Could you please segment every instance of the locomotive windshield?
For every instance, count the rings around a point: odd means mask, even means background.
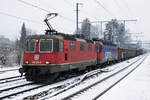
[[[36,51],[35,50],[35,46],[36,40],[26,40],[25,49],[25,51],[30,52]]]
[[[41,52],[51,52],[52,50],[52,40],[40,40],[40,48],[39,48]]]

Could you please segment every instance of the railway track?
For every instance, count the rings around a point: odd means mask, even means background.
[[[98,94],[91,99],[93,100],[97,100],[99,98],[109,90],[122,80],[126,77],[138,67],[145,59],[144,59],[137,65],[135,65],[137,66],[131,69],[133,70],[131,70],[124,75],[122,75],[123,76],[118,78],[117,79],[118,80],[111,84],[107,84],[112,81],[108,81],[110,80],[109,79],[113,80],[111,79],[113,78],[114,80],[116,80],[116,78],[114,78],[112,77],[116,76],[114,75],[121,75],[120,73],[122,73],[122,71],[123,71],[129,67],[131,66],[129,66],[115,73],[110,76],[107,77],[102,80],[96,82],[86,87],[85,87],[82,89],[78,91],[77,91],[74,93],[63,98],[62,100],[70,99],[71,98],[75,99],[80,98],[83,98],[84,96],[82,97],[83,93],[85,95],[89,93],[90,92],[92,92],[96,89],[98,88],[102,89],[102,91],[101,89],[98,93],[97,91]],[[102,86],[105,87],[104,89],[101,88]],[[78,94],[78,97],[77,98],[74,96],[77,96]],[[104,83],[108,85],[107,86],[105,85],[104,84]],[[86,93],[87,91],[88,93]],[[74,97],[76,98],[73,98]]]
[[[21,87],[34,84],[35,83],[26,83],[24,84],[19,85],[15,86],[12,86],[8,88],[0,89],[0,93],[2,93],[2,92],[10,90]]]
[[[16,95],[21,94],[28,91],[34,90],[41,87],[46,86],[45,84],[43,85],[39,85],[32,83],[27,83],[25,84],[24,84],[13,87],[0,90],[0,100],[7,98],[11,98],[11,96],[18,96]]]
[[[43,94],[47,92],[45,91],[49,92],[52,92],[56,90],[58,90],[68,85],[69,84],[71,84],[77,80],[77,78],[74,78],[70,79],[67,80],[71,80],[69,82],[65,80],[64,81],[64,82],[57,83],[51,84],[44,84],[28,83],[24,84],[15,86],[13,87],[7,88],[5,89],[1,89],[0,92],[0,100],[3,99],[18,99],[16,98],[21,99],[19,98],[24,99],[28,99],[28,100],[32,98],[38,98],[39,95],[45,95]],[[29,94],[31,95],[32,93],[29,93],[32,91],[37,91],[38,93],[32,95],[34,96],[29,96]],[[19,94],[21,97],[18,98]],[[23,96],[27,94],[28,96]],[[25,89],[22,88],[26,87],[25,88]]]
[[[39,92],[41,95],[41,90],[42,90],[44,91],[42,92],[46,92],[43,90],[45,88],[49,92],[53,90],[58,90],[58,89],[63,87],[65,85],[71,84],[72,82],[76,80],[76,78],[72,78],[74,79],[72,81],[68,83],[69,82],[65,82],[61,84],[57,85],[54,84],[54,86],[52,85],[53,86],[46,84],[39,84],[31,82],[26,81],[25,78],[22,78],[18,76],[13,76],[15,77],[10,77],[2,79],[1,78],[0,85],[0,100],[3,99],[9,99],[17,97],[20,94],[26,94],[28,92],[33,91],[31,90],[36,91],[38,88],[40,91]],[[26,98],[30,98],[33,96],[28,97],[27,95]],[[38,95],[39,94],[35,95],[38,96]],[[57,82],[56,84],[58,84]],[[22,99],[24,99],[23,97]]]
[[[18,70],[18,68],[14,69],[4,70],[0,71],[0,73],[2,73],[12,71]]]
[[[21,76],[13,76],[13,77],[1,78],[0,81],[9,80],[7,79],[12,79],[20,77]]]
[[[80,99],[78,98],[83,99],[87,97],[84,97],[82,98],[83,93],[84,94],[89,95],[91,96],[92,95],[87,93],[93,93],[91,92],[86,93],[88,92],[86,91],[94,90],[95,90],[94,88],[94,87],[99,88],[100,91],[97,92],[98,94],[95,93],[95,91],[94,92],[95,96],[92,96],[94,97],[89,100],[95,99],[93,100],[95,100],[101,96],[114,86],[123,79],[136,69],[145,59],[147,57],[141,57],[141,58],[137,60],[125,67],[109,75],[104,77],[97,81],[93,82],[90,85],[90,81],[88,85],[81,85],[79,90],[77,89],[79,85],[80,84],[84,81],[77,82],[79,83],[74,84],[71,86],[61,90],[62,91],[59,91],[48,96],[40,99],[41,100],[48,99],[55,100],[60,99],[64,100],[69,99],[67,100],[72,99]],[[128,69],[132,66],[134,65],[134,66],[131,71],[126,72],[126,69]],[[117,79],[118,78],[112,79],[112,78],[116,77],[121,76]],[[114,80],[113,84],[108,84],[113,82],[111,82],[113,80]],[[111,81],[109,82],[108,80],[109,80]],[[123,75],[121,74],[124,73]],[[107,80],[108,82],[106,82]],[[101,89],[102,88],[104,89]]]
[[[24,77],[16,76],[12,77],[11,77],[0,79],[0,84],[8,83],[11,82],[20,80],[25,79]]]
[[[36,98],[37,99],[47,95],[48,94],[53,93],[53,92],[61,90],[62,88],[69,87],[73,86],[75,84],[79,83],[79,82],[84,80],[86,78],[95,74],[102,71],[101,70],[100,68],[99,70],[97,70],[93,71],[81,76],[71,78],[71,79],[64,80],[64,82],[61,82],[55,83],[51,85],[46,85],[39,87],[33,89],[35,90],[36,89],[41,90],[37,93],[32,94],[31,92],[29,96],[25,96],[21,95],[22,97],[21,98],[26,100],[27,98],[27,100],[31,99],[35,99]],[[18,92],[20,93],[9,95],[9,96],[18,95],[16,94],[20,94],[23,92]],[[8,98],[8,96],[4,96],[6,97],[4,98]],[[27,90],[24,92],[29,92]],[[15,99],[17,99],[16,97]],[[68,81],[69,80],[71,81]],[[41,91],[42,90],[44,91]]]
[[[18,84],[18,85],[7,88],[0,88],[0,100],[3,99],[21,99],[19,98],[27,100],[32,99],[40,99],[42,100],[46,98],[46,99],[48,98],[52,98],[52,99],[56,97],[57,95],[62,94],[65,92],[69,91],[68,90],[73,88],[77,86],[83,82],[85,80],[89,78],[87,77],[91,77],[95,75],[101,73],[110,72],[113,70],[97,69],[99,70],[95,70],[87,73],[81,76],[79,76],[75,78],[74,78],[69,82],[66,80],[64,80],[63,84],[61,81],[59,85],[59,82],[54,84],[49,85],[47,84],[40,84],[28,83]],[[15,78],[17,82],[17,78],[18,78],[18,81],[22,81],[20,80],[19,79],[19,77],[15,77],[10,77],[12,78],[8,78],[0,80],[0,82],[5,80],[10,81],[11,84],[11,80],[14,80],[15,83]],[[66,99],[73,98],[76,94],[69,97],[65,97],[61,99]],[[135,64],[138,60],[134,62]],[[82,90],[79,94],[81,93],[82,95]],[[36,91],[37,92],[32,92],[32,91]],[[105,80],[107,79],[103,79],[103,81]],[[10,82],[6,83],[9,84],[9,83]],[[131,65],[134,63],[130,64]],[[14,79],[10,79],[13,78],[14,78]]]

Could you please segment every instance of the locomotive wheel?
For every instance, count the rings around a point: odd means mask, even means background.
[[[59,74],[60,73],[54,73],[52,74],[48,74],[46,77],[46,81],[43,82],[47,83],[52,83],[53,82],[58,78]]]
[[[31,69],[27,70],[27,71],[25,75],[27,81],[32,81],[33,77],[32,79],[32,70]]]
[[[55,81],[59,75],[59,73],[56,73],[52,74],[46,74],[40,75],[42,74],[34,76],[34,79],[32,81],[39,83],[51,83]]]
[[[27,81],[34,81],[38,75],[37,74],[36,70],[30,69],[28,69],[25,75]]]
[[[60,73],[55,73],[51,74],[47,73],[48,74],[39,74],[39,71],[38,70],[28,69],[26,72],[25,76],[27,81],[35,81],[33,82],[42,83],[40,82],[45,83],[52,83],[53,82],[58,78],[59,74]]]

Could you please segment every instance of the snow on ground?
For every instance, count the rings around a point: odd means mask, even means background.
[[[0,73],[0,79],[11,77],[17,76],[21,76],[21,75],[18,70],[14,70],[16,71],[10,71],[2,73]]]
[[[136,57],[132,59],[126,61],[113,65],[110,67],[108,68],[114,69],[114,68],[116,69],[106,73],[102,73],[97,76],[97,77],[90,79],[88,79],[88,80],[81,83],[80,85],[73,88],[67,91],[62,94],[58,95],[57,96],[53,98],[48,98],[51,100],[59,100],[67,96],[68,95],[73,93],[78,90],[82,89],[82,88],[90,85],[91,84],[92,84],[97,81],[103,79],[103,78],[108,76],[113,73],[116,72],[121,69],[129,65],[134,62],[138,59],[142,57],[143,56],[140,56]],[[86,98],[85,99],[89,100],[91,99],[87,99],[92,95],[86,95]],[[48,97],[52,97],[51,96],[47,96],[46,100]],[[111,100],[113,99],[109,99],[107,100]],[[76,99],[78,100],[80,98]],[[82,100],[84,98],[80,99]]]
[[[126,78],[119,83],[105,94],[97,100],[150,100],[150,53],[149,55],[145,61],[133,72]]]
[[[20,74],[18,70],[21,66],[18,65],[14,66],[13,67],[11,66],[3,67],[5,66],[1,67],[0,66],[0,71],[5,71],[7,72],[0,72],[0,79],[7,78],[8,77],[19,76]],[[7,71],[8,70],[13,70],[11,71]],[[15,70],[12,69],[17,69],[16,70]]]
[[[32,91],[29,91],[25,93],[21,94],[14,98],[14,100],[21,100],[26,97],[30,96],[35,95],[43,91],[51,90],[48,92],[56,91],[55,88],[56,87],[65,85],[64,86],[70,85],[68,84],[72,84],[77,81],[79,81],[77,80],[81,77],[79,76],[80,77],[76,77],[74,78],[73,76],[73,78],[58,82],[59,83],[55,83],[42,87]],[[55,89],[52,89],[53,88]]]
[[[150,91],[150,87],[148,87],[150,83],[150,53],[149,55],[142,65],[137,69],[133,72],[126,78],[117,85],[114,87],[100,98],[98,99],[101,100],[150,100],[150,95],[148,94]],[[11,71],[3,73],[0,73],[0,79],[2,78],[16,76],[20,75],[21,74],[17,71],[19,70],[14,70],[16,71]],[[128,60],[118,64],[112,66],[116,66],[114,67],[117,69],[111,69],[115,71],[121,67],[128,65],[132,62],[133,62],[139,58],[140,56],[133,59]],[[104,76],[112,72],[107,72],[109,73],[104,73],[104,75],[101,74],[100,77],[94,78],[96,79],[91,79],[87,82],[84,83],[88,83],[93,82],[97,80],[98,80]],[[72,89],[70,93],[74,91]],[[77,90],[77,87],[74,88]],[[38,92],[41,91],[40,89]],[[5,69],[6,70],[10,68]],[[32,94],[31,91],[30,94]],[[17,65],[16,67],[18,68]],[[85,85],[87,84],[82,84]],[[33,91],[36,92],[38,91]],[[43,88],[42,90],[44,90]],[[33,94],[35,94],[34,92]]]
[[[0,65],[0,71],[10,70],[14,69],[18,69],[22,66],[18,65],[8,66],[4,66]]]

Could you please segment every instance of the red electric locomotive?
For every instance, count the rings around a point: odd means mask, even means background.
[[[26,38],[26,42],[25,47],[26,47],[24,52],[23,61],[23,72],[27,73],[25,75],[28,81],[29,80],[39,80],[39,76],[42,79],[51,77],[52,76],[51,80],[52,79],[58,75],[58,73],[75,69],[80,70],[84,70],[87,66],[96,65],[97,61],[97,57],[96,56],[97,54],[95,50],[95,46],[93,42],[91,41],[87,41],[83,39],[77,38],[72,38],[67,36],[59,35],[34,35]]]
[[[96,65],[97,61],[97,54],[95,49],[95,45],[93,41],[87,40],[80,38],[78,38],[74,36],[64,35],[53,30],[51,26],[48,22],[48,19],[50,19],[58,15],[55,13],[50,13],[46,19],[44,20],[46,23],[49,29],[47,30],[45,35],[38,35],[28,36],[25,40],[25,50],[23,56],[22,64],[22,68],[19,70],[21,74],[25,73],[26,79],[29,80],[37,81],[42,80],[42,81],[48,78],[48,80],[53,80],[62,72],[68,71],[71,70],[84,70],[87,66]]]

